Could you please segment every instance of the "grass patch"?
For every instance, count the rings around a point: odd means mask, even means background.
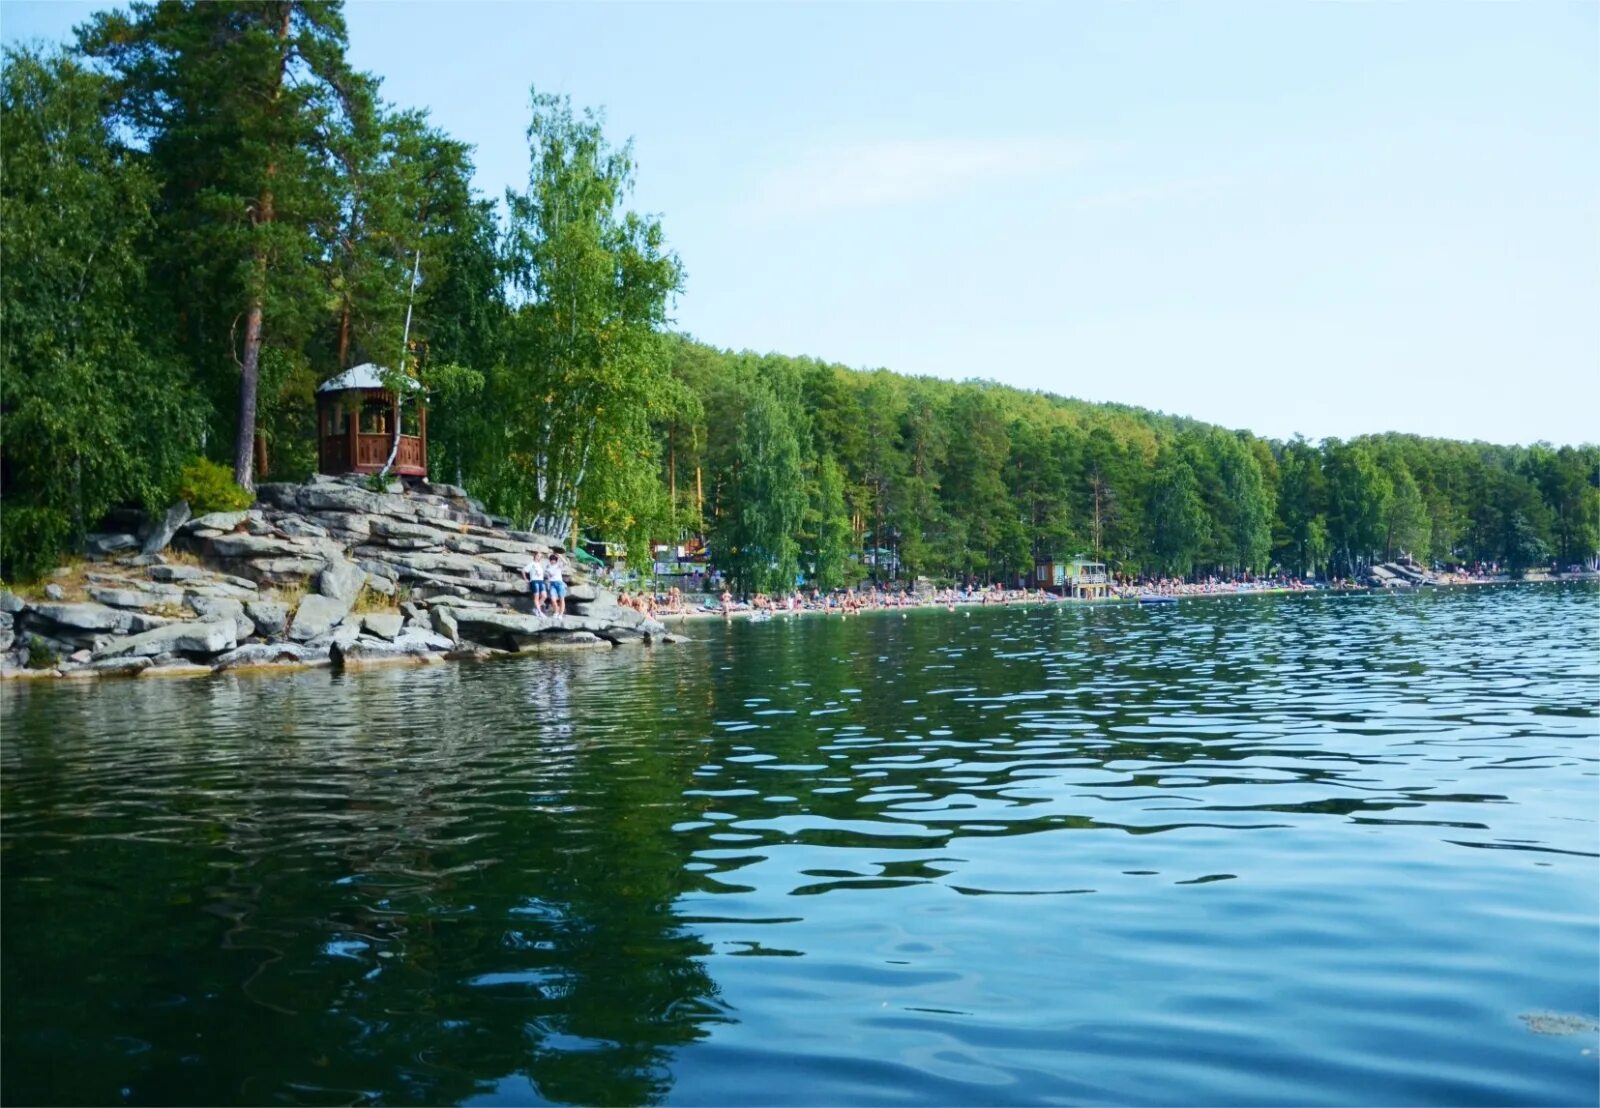
[[[399,611],[399,601],[397,597],[386,595],[374,589],[369,585],[364,585],[352,607],[352,611],[358,614]]]
[[[90,572],[97,572],[104,568],[100,563],[90,562],[80,556],[69,557],[49,575],[36,581],[16,584],[11,587],[17,596],[30,601],[46,601],[50,600],[45,591],[46,585],[57,585],[63,590],[63,601],[76,602],[88,600],[87,588],[89,584],[86,575]]]
[[[264,592],[263,598],[281,603],[291,612],[295,611],[309,590],[309,581],[303,579],[291,584],[271,587]]]

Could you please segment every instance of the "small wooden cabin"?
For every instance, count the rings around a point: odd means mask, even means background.
[[[1035,564],[1034,585],[1078,599],[1102,599],[1109,595],[1110,579],[1104,564],[1078,557],[1067,561],[1048,559]]]
[[[411,381],[411,394],[403,405],[397,393],[384,387],[381,368],[370,362],[350,368],[323,383],[317,391],[320,472],[327,474],[357,473],[368,474],[381,472],[392,448],[395,425],[401,428],[398,452],[391,472],[402,476],[427,477],[427,412],[420,385]]]

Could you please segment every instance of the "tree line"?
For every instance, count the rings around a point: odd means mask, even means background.
[[[473,190],[471,150],[417,112],[385,102],[378,79],[351,68],[341,5],[310,0],[135,4],[91,18],[68,46],[7,49],[0,90],[0,572],[10,579],[38,574],[75,549],[115,505],[164,506],[199,464],[225,465],[237,486],[303,478],[317,466],[316,385],[369,360],[428,388],[430,473],[461,485],[518,524],[624,542],[634,560],[648,561],[651,543],[700,536],[741,588],[773,590],[801,573],[827,587],[872,578],[1020,579],[1041,561],[1088,553],[1127,573],[1345,573],[1403,551],[1421,559],[1572,564],[1600,549],[1600,456],[1594,447],[1504,447],[1401,436],[1284,443],[1120,405],[1097,405],[975,381],[957,383],[711,347],[671,331],[669,311],[685,280],[659,220],[628,210],[635,169],[631,146],[608,141],[602,115],[535,90],[530,100],[528,185],[492,200]]]
[[[1023,581],[1039,563],[1086,554],[1127,575],[1349,575],[1374,562],[1409,555],[1425,563],[1495,562],[1516,571],[1554,559],[1564,566],[1592,559],[1600,545],[1600,448],[1507,447],[1394,434],[1339,440],[1278,442],[1189,420],[1111,404],[1095,404],[978,381],[959,382],[854,370],[809,359],[722,351],[679,337],[672,364],[673,379],[694,399],[657,427],[676,529],[708,534],[718,561],[745,589],[773,589],[799,571],[830,588],[866,577]]]

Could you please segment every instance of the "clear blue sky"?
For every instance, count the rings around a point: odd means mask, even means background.
[[[607,109],[611,135],[636,141],[639,208],[659,214],[689,277],[675,311],[678,327],[716,345],[814,355],[852,365],[953,377],[975,376],[1092,399],[1137,404],[1275,435],[1342,436],[1387,429],[1506,442],[1600,440],[1600,3],[1511,4],[690,4],[350,3],[353,62],[382,76],[389,100],[430,109],[437,124],[475,146],[480,187],[493,196],[525,179],[529,84]],[[61,38],[96,5],[3,3],[3,39]]]

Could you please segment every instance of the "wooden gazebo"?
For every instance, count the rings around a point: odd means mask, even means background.
[[[390,455],[397,423],[402,431],[392,472],[402,476],[427,477],[426,408],[419,383],[410,382],[412,394],[403,405],[397,393],[384,386],[381,368],[372,363],[364,363],[342,372],[321,385],[317,391],[320,473],[379,473]]]

